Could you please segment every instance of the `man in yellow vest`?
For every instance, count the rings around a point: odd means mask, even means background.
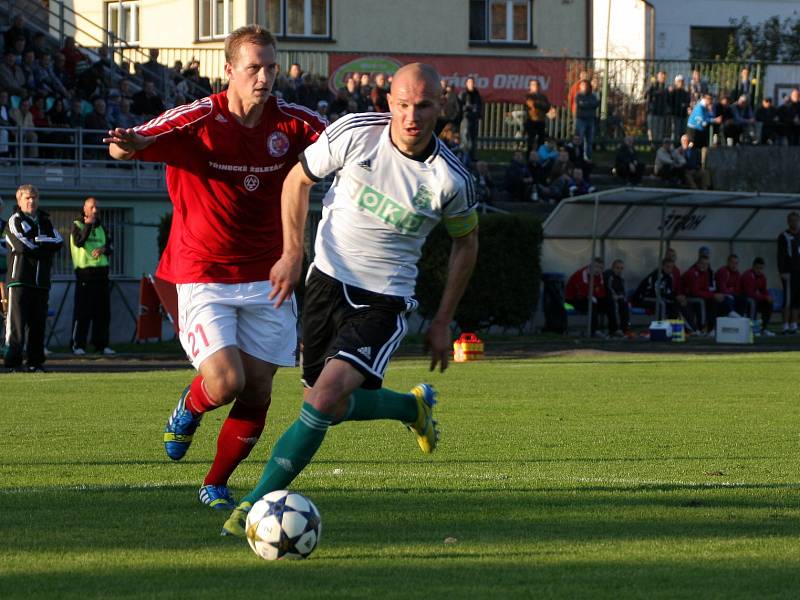
[[[96,198],[90,197],[85,200],[81,217],[73,222],[70,240],[71,255],[76,277],[76,284],[74,300],[74,314],[72,334],[72,348],[75,355],[81,356],[86,354],[86,345],[90,326],[92,331],[91,341],[95,350],[106,355],[116,354],[109,346],[110,301],[109,256],[113,250],[111,237],[100,221],[98,204]]]

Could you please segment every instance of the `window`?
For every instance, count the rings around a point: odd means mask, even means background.
[[[233,17],[233,0],[198,0],[198,38],[201,40],[223,39],[233,29],[232,25]]]
[[[725,58],[730,36],[734,34],[735,30],[729,27],[690,27],[690,55],[692,59],[703,60],[708,60]]]
[[[531,30],[532,0],[471,0],[470,5],[470,42],[475,43],[504,44],[530,44],[532,40]]]
[[[111,46],[119,45],[123,42],[129,45],[137,45],[139,42],[139,1],[127,1],[125,2],[111,2],[107,3],[107,29],[110,35],[108,37],[108,45]]]
[[[330,0],[257,0],[257,21],[277,36],[317,38],[330,38]]]
[[[125,241],[125,223],[129,221],[127,208],[102,208],[101,216],[104,228],[112,236],[114,251],[109,258],[110,275],[124,275]],[[65,242],[64,248],[54,256],[52,275],[73,275],[74,269],[69,248],[69,239],[73,222],[81,210],[73,209],[56,208],[48,210],[51,221],[56,229],[60,232]]]

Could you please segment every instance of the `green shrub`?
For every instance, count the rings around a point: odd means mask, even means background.
[[[478,260],[472,278],[454,318],[461,329],[471,331],[495,325],[506,327],[520,327],[532,317],[538,301],[540,281],[540,252],[542,237],[541,222],[537,219],[522,215],[483,215],[480,220]],[[439,225],[430,235],[423,249],[416,292],[420,305],[419,314],[427,319],[433,318],[446,281],[451,241],[443,226]]]

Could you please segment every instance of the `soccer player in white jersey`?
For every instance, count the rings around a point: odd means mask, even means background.
[[[264,429],[274,374],[279,366],[293,366],[296,343],[296,311],[291,298],[280,308],[269,302],[269,271],[282,254],[280,197],[283,181],[303,150],[316,139],[327,123],[310,110],[283,102],[270,94],[277,72],[275,39],[269,32],[256,25],[239,28],[227,37],[225,47],[228,89],[186,106],[177,107],[136,128],[109,130],[110,154],[115,158],[166,162],[167,188],[174,208],[169,240],[156,275],[177,285],[181,344],[199,373],[185,389],[167,423],[164,434],[165,451],[172,460],[182,460],[205,413],[229,403],[233,404],[219,434],[216,457],[197,494],[202,503],[213,508],[230,510],[235,504],[227,485],[229,477],[250,452]]]
[[[287,487],[311,460],[331,425],[350,420],[394,419],[403,422],[415,433],[422,452],[433,452],[439,435],[432,414],[436,394],[429,384],[420,384],[405,394],[381,388],[387,364],[406,332],[406,313],[415,307],[413,296],[422,244],[433,227],[442,219],[453,239],[446,287],[426,338],[431,354],[431,369],[446,370],[451,343],[449,325],[474,268],[478,248],[474,190],[471,176],[433,132],[440,106],[439,76],[431,66],[417,63],[403,66],[394,76],[389,98],[390,114],[352,114],[332,124],[303,154],[286,179],[282,194],[283,254],[269,273],[277,306],[290,297],[301,270],[303,232],[311,186],[332,171],[338,174],[323,202],[323,214],[316,237],[315,262],[308,273],[303,314],[303,378],[306,389],[300,416],[277,441],[257,487],[245,496],[223,526],[223,534],[243,536],[246,515],[253,503],[266,493]]]

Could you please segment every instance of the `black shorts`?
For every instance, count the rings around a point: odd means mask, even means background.
[[[793,309],[800,309],[800,272],[790,272],[788,281],[782,278],[781,279],[784,296],[784,306]]]
[[[406,314],[417,307],[415,299],[376,293],[342,283],[313,267],[306,282],[302,313],[302,376],[304,385],[312,387],[329,359],[335,358],[348,362],[366,377],[362,387],[368,389],[380,389],[389,360],[407,332]]]

